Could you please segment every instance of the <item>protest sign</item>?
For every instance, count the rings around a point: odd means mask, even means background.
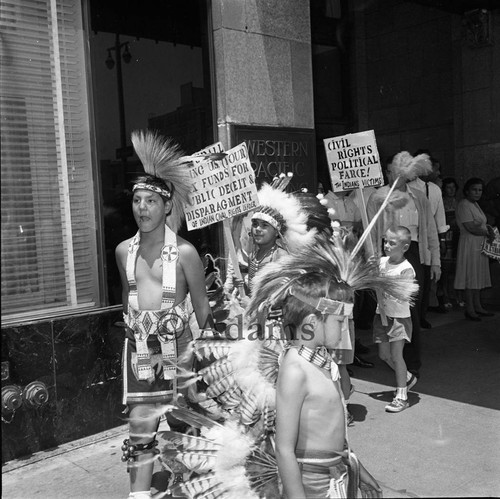
[[[206,148],[199,151],[193,154],[192,156],[204,156],[208,154],[224,152],[224,148],[221,142],[217,142],[217,143],[211,145],[206,147]]]
[[[375,187],[383,185],[383,179],[378,151],[377,149],[375,135],[373,130],[361,132],[327,139],[324,139],[324,144],[333,192],[351,190],[361,187]]]
[[[246,144],[242,143],[226,152],[224,159],[217,161],[202,160],[198,162],[194,158],[190,173],[194,181],[194,187],[189,196],[190,204],[185,206],[186,221],[188,230],[198,229],[249,211],[258,206],[257,188],[255,184],[255,176],[250,162]],[[203,155],[207,152],[200,152],[195,155]]]

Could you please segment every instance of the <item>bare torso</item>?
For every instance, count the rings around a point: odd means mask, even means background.
[[[137,258],[135,268],[135,272],[138,294],[138,302],[140,310],[159,310],[161,306],[162,292],[162,282],[163,262],[160,256],[163,242],[158,242],[150,246],[141,244],[137,252]],[[182,246],[187,243],[182,239],[177,237],[179,256],[177,261],[176,284],[176,296],[174,305],[181,303],[185,298],[188,291],[188,287],[182,264],[183,260],[182,252]],[[126,260],[130,239],[122,243],[123,249],[120,253],[121,268],[126,269]]]
[[[294,364],[304,372],[306,381],[306,396],[302,404],[296,448],[302,450],[343,451],[345,435],[345,421],[344,410],[340,390],[339,382],[334,382],[331,378],[330,372],[312,364],[298,355],[297,350],[292,348],[287,354],[280,369],[286,368],[287,364]]]

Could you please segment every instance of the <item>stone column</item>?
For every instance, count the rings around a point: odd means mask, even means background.
[[[301,0],[212,0],[213,41],[215,72],[216,110],[218,132],[215,136],[228,148],[237,144],[230,144],[230,124],[237,124],[314,129],[310,22],[309,1]]]

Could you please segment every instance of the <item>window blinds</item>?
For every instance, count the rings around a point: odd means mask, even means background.
[[[95,207],[90,143],[84,38],[79,0],[0,0],[0,19],[1,41],[0,45],[1,183],[1,213],[2,229],[1,252],[2,317],[39,315],[95,305],[98,301]]]

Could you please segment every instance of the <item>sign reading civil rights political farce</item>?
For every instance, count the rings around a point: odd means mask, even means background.
[[[355,189],[359,187],[379,186],[383,185],[383,179],[380,162],[374,131],[370,130],[357,133],[349,134],[324,140],[324,144],[333,192],[345,191]]]
[[[198,161],[194,160],[190,173],[194,181],[194,188],[190,195],[190,205],[185,207],[186,222],[188,230],[198,229],[252,210],[258,206],[257,188],[255,182],[255,175],[249,159],[248,150],[246,144],[242,143],[226,152],[225,158],[219,161],[202,160]],[[202,151],[196,155],[217,152],[222,152],[222,145],[218,143]]]

